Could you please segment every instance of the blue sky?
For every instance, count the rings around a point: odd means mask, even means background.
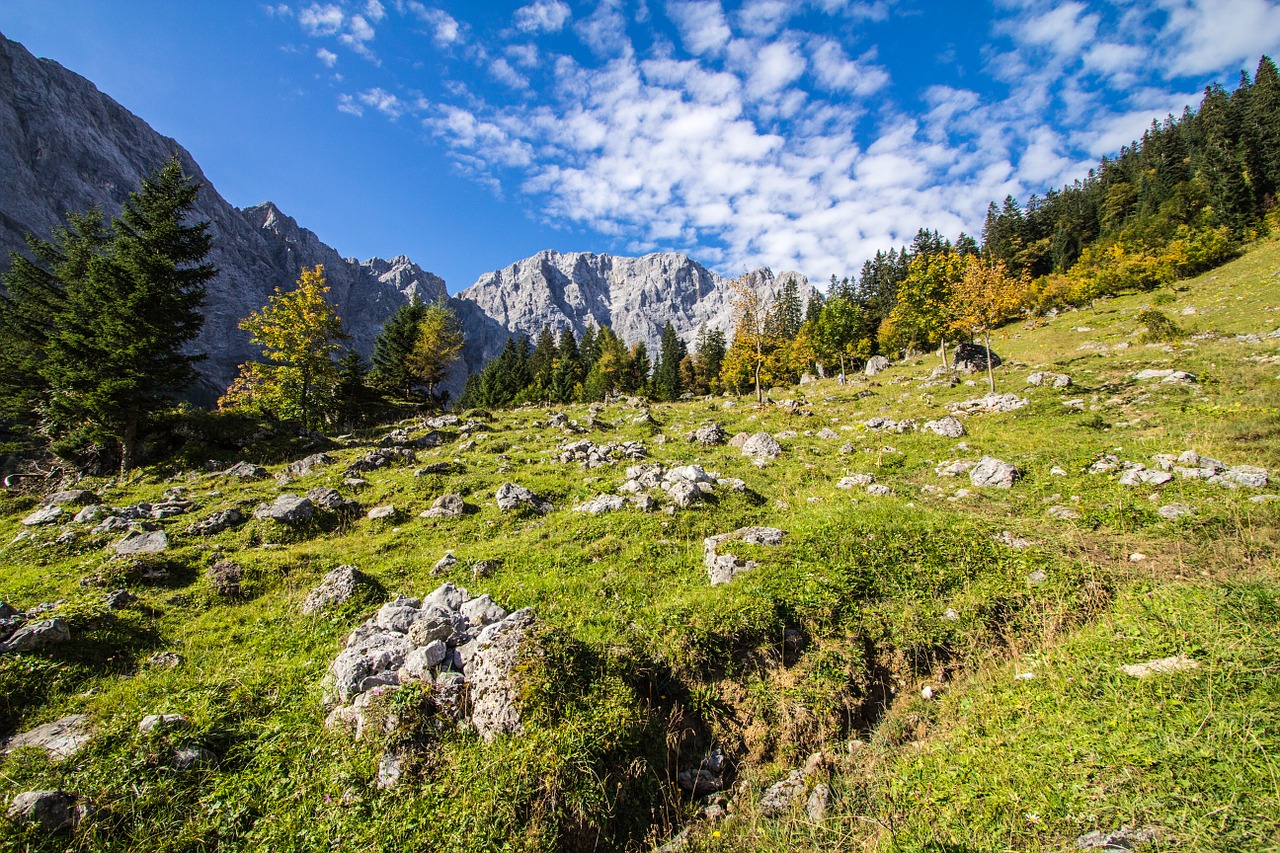
[[[977,234],[988,202],[1062,185],[1140,134],[1152,119],[1197,103],[1206,83],[1230,86],[1266,52],[1280,59],[1280,0],[1179,0],[932,2],[928,0],[633,0],[500,2],[388,0],[264,3],[82,2],[7,0],[0,7],[0,32],[75,71],[191,151],[226,199],[242,207],[269,199],[347,256],[408,255],[459,291],[487,272],[546,248],[631,254],[678,249],[727,276],[760,266],[800,271],[816,282],[853,272],[875,251],[908,242],[918,227]]]

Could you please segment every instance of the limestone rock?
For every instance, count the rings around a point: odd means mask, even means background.
[[[953,356],[953,368],[957,371],[963,372],[986,371],[988,366],[988,353],[990,356],[990,362],[992,367],[999,367],[1002,363],[1001,357],[993,351],[989,352],[986,346],[974,343],[962,342],[955,348]]]
[[[746,439],[741,446],[742,454],[760,460],[770,460],[775,459],[780,455],[782,448],[775,438],[766,432],[756,432]]]
[[[779,818],[788,814],[794,804],[804,797],[805,785],[803,773],[799,770],[793,770],[782,780],[774,784],[766,791],[759,804],[761,814],[767,818]]]
[[[40,790],[20,793],[15,796],[8,809],[8,817],[17,823],[33,825],[48,833],[59,833],[73,829],[97,810],[92,802],[61,790]]]
[[[1016,480],[1020,478],[1021,472],[1011,464],[990,456],[984,456],[970,471],[970,481],[973,486],[983,488],[1011,488]]]
[[[690,433],[687,440],[702,446],[715,446],[725,444],[727,436],[723,428],[717,423],[709,423]]]
[[[169,543],[167,535],[164,531],[159,530],[147,532],[132,530],[126,537],[115,544],[114,549],[116,554],[120,556],[131,556],[135,555],[160,553],[168,549]]]
[[[35,622],[29,622],[16,630],[0,647],[0,654],[9,653],[20,653],[40,650],[69,641],[71,636],[68,624],[61,617]]]
[[[1047,386],[1059,389],[1069,387],[1072,381],[1070,376],[1066,374],[1042,371],[1031,373],[1027,379],[1027,384],[1038,387]]]
[[[367,519],[374,521],[394,521],[398,516],[398,511],[394,505],[385,505],[370,509],[367,514]]]
[[[336,489],[325,487],[315,487],[306,491],[305,498],[317,507],[341,514],[354,514],[360,511],[359,503],[343,496]]]
[[[1058,505],[1048,507],[1046,514],[1051,517],[1061,520],[1072,520],[1080,518],[1079,513],[1069,507]]]
[[[21,748],[35,748],[44,750],[52,757],[58,759],[70,757],[79,752],[89,741],[88,716],[81,714],[72,714],[9,738],[3,747],[6,754]]]
[[[626,499],[618,495],[602,494],[574,508],[574,512],[596,515],[621,510],[625,505]]]
[[[343,565],[328,573],[317,587],[309,593],[301,608],[303,614],[313,614],[347,602],[363,589],[373,589],[375,585],[373,580],[352,565]]]
[[[59,505],[47,505],[31,513],[22,520],[23,526],[41,526],[56,523],[65,512]]]
[[[74,505],[85,506],[99,503],[98,496],[92,491],[83,489],[61,490],[45,498],[42,503],[46,506],[59,506]]]
[[[477,647],[468,669],[467,678],[471,686],[472,723],[483,738],[488,741],[499,734],[519,734],[524,731],[516,701],[517,695],[514,673],[523,644],[536,621],[531,610],[524,609],[512,613],[506,618],[485,628],[476,639]]]
[[[216,534],[231,527],[242,523],[247,519],[238,508],[232,507],[214,513],[206,518],[190,526],[187,530],[188,534],[204,536]]]
[[[269,519],[278,523],[292,526],[304,523],[314,517],[315,507],[311,500],[300,496],[286,493],[278,496],[273,503],[260,505],[253,514],[256,519]]]
[[[731,542],[741,542],[746,544],[772,546],[780,545],[786,532],[776,528],[760,527],[745,527],[731,532],[710,537],[704,539],[704,564],[707,568],[711,586],[730,582],[737,574],[752,569],[756,565],[754,561],[744,560],[730,553],[720,553],[721,546]]]
[[[290,463],[282,470],[287,476],[305,476],[323,467],[333,464],[334,459],[321,451]]]
[[[216,595],[226,598],[239,598],[241,594],[244,572],[241,566],[230,560],[220,560],[211,565],[208,571],[211,586]]]
[[[218,763],[218,756],[207,748],[196,746],[188,746],[179,749],[174,753],[173,763],[174,769],[180,772],[187,772],[209,768],[215,768]]]
[[[867,360],[864,370],[865,375],[869,377],[877,375],[890,367],[890,361],[884,356],[877,355],[872,357]]]
[[[241,461],[222,472],[222,476],[243,479],[260,479],[265,478],[268,474],[265,468],[245,461]]]
[[[498,508],[504,511],[509,511],[528,508],[542,516],[550,512],[555,508],[552,504],[530,490],[522,486],[508,482],[499,487],[495,496]]]
[[[965,433],[965,428],[958,418],[950,415],[941,419],[926,422],[922,428],[947,438],[957,438],[962,437]]]
[[[460,495],[452,494],[445,494],[434,500],[430,508],[422,512],[420,516],[426,518],[453,518],[462,516],[466,510],[465,502]]]

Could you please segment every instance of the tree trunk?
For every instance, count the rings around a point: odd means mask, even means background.
[[[945,335],[941,340],[941,344],[942,364],[945,367],[949,366],[948,365]]]
[[[761,368],[761,361],[757,359],[754,374],[755,387],[757,403],[763,403],[763,398],[760,380]]]
[[[984,340],[986,352],[987,369],[989,381],[990,389],[993,393],[995,388],[990,345],[990,340],[989,331],[984,332]]]
[[[121,453],[120,474],[121,480],[135,466],[137,453],[137,437],[138,425],[136,416],[130,414],[127,418],[119,440]]]

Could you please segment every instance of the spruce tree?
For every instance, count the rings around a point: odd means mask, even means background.
[[[679,364],[684,355],[682,343],[678,337],[671,322],[667,321],[661,335],[659,358],[654,370],[653,381],[653,395],[655,399],[667,401],[677,400],[682,392]]]
[[[379,388],[407,399],[412,395],[415,377],[409,365],[410,360],[419,336],[419,326],[426,315],[427,307],[415,292],[409,303],[402,306],[388,319],[375,341],[371,360],[370,381]]]
[[[119,446],[121,473],[135,466],[140,432],[145,420],[194,380],[194,364],[204,357],[184,351],[201,329],[205,285],[218,271],[204,261],[212,245],[207,222],[185,224],[201,185],[184,175],[176,157],[142,181],[140,190],[131,194],[118,217],[113,220],[108,251],[88,258],[83,275],[66,282],[65,299],[54,317],[41,372],[49,384],[48,414],[53,426],[65,430],[86,426],[97,438],[114,440]]]

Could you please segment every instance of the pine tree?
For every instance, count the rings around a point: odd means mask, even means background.
[[[659,359],[654,369],[653,382],[654,399],[670,401],[679,399],[683,389],[679,369],[680,361],[685,356],[683,344],[677,336],[671,321],[667,321],[661,335]]]
[[[184,350],[202,328],[205,285],[218,271],[204,261],[212,245],[207,223],[184,224],[196,200],[200,185],[184,175],[176,157],[143,180],[141,188],[130,195],[119,216],[113,220],[108,251],[88,257],[83,275],[65,282],[65,297],[53,318],[41,371],[49,385],[48,416],[53,426],[65,431],[85,425],[98,436],[118,443],[121,473],[135,467],[140,431],[147,417],[161,408],[195,379],[194,364],[204,357]]]
[[[419,327],[426,315],[427,307],[415,292],[409,303],[402,306],[388,319],[375,341],[371,360],[370,381],[378,387],[406,399],[411,398],[416,378],[409,365],[410,358],[417,343]]]

